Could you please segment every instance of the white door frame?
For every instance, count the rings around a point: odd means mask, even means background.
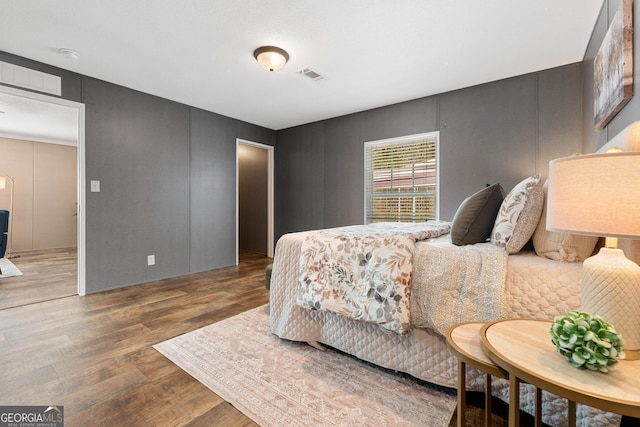
[[[274,148],[275,147],[238,138],[236,140],[236,265],[238,264],[239,240],[239,195],[238,147],[240,144],[255,147],[262,149],[267,150],[268,163],[267,194],[267,256],[272,258],[274,255]]]
[[[78,265],[78,286],[77,290],[79,295],[85,295],[86,293],[86,226],[86,218],[84,206],[86,201],[85,192],[85,105],[81,103],[33,92],[22,90],[0,85],[0,92],[11,95],[68,107],[76,109],[78,116],[78,142],[77,151],[78,173],[77,192],[78,190],[77,229]]]

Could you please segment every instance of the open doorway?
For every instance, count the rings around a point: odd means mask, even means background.
[[[237,169],[237,251],[255,253],[273,257],[274,247],[274,217],[273,212],[274,200],[274,148],[271,146],[238,139],[236,147]]]
[[[18,268],[18,275],[0,279],[0,309],[78,294],[85,295],[85,238],[84,195],[84,104],[3,86],[0,86],[0,141],[2,150],[0,162],[0,172],[13,180],[12,195],[13,205],[9,238],[10,244],[4,259]]]

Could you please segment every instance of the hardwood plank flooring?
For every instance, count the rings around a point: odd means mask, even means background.
[[[267,303],[270,296],[264,285],[264,269],[272,260],[263,256],[244,253],[237,266],[178,277],[85,296],[74,296],[0,310],[0,405],[64,405],[66,426],[256,426],[254,422],[153,349],[152,345]],[[472,425],[483,425],[482,410],[470,413]]]
[[[22,276],[9,277],[0,279],[0,309],[20,306],[69,296],[77,294],[77,248],[63,248],[59,249],[53,249],[17,252],[18,257],[9,259],[23,274]]]
[[[239,266],[183,276],[81,297],[75,296],[0,310],[0,405],[43,405],[56,404],[65,406],[65,426],[125,425],[156,426],[175,425],[255,425],[252,421],[153,349],[152,345],[269,302],[269,295],[264,285],[264,271],[271,258],[243,253]]]

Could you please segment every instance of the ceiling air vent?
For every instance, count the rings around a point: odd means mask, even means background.
[[[299,74],[308,78],[315,81],[321,80],[325,77],[310,68],[305,68],[297,72],[299,73]]]
[[[51,94],[61,96],[61,77],[46,73],[26,68],[9,63],[0,61],[0,83],[7,84],[28,89]]]

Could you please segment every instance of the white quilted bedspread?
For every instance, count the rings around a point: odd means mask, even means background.
[[[411,322],[414,327],[428,328],[444,335],[449,328],[460,323],[475,321],[487,322],[506,317],[506,297],[505,290],[507,254],[503,248],[487,243],[462,246],[457,246],[451,243],[449,236],[416,244],[413,280],[411,291]]]
[[[565,263],[537,256],[534,252],[521,252],[508,257],[508,261],[506,281],[506,292],[508,300],[508,310],[507,317],[514,317],[544,319],[552,320],[555,316],[563,314],[568,310],[581,307],[581,287],[582,263]]]

